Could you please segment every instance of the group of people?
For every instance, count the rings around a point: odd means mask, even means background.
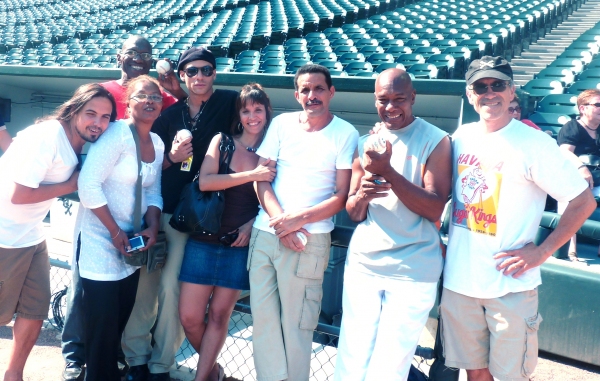
[[[48,255],[41,224],[54,198],[78,190],[81,203],[74,235],[73,282],[69,290],[67,315],[63,332],[64,380],[78,380],[85,368],[85,380],[118,381],[124,372],[128,381],[168,381],[175,354],[185,336],[199,355],[196,381],[222,381],[225,372],[216,360],[226,338],[229,318],[241,291],[249,288],[253,321],[253,353],[258,381],[304,381],[309,379],[312,337],[319,318],[324,271],[327,267],[334,215],[344,209],[358,225],[350,242],[344,276],[343,315],[335,373],[335,380],[406,380],[419,337],[436,297],[436,285],[443,271],[444,287],[440,311],[446,366],[468,369],[469,381],[528,380],[537,360],[537,286],[541,283],[539,266],[578,229],[596,205],[587,183],[550,137],[513,119],[508,109],[515,92],[510,65],[503,58],[486,56],[471,63],[466,78],[468,99],[480,116],[480,121],[460,126],[453,137],[411,113],[417,94],[406,71],[390,68],[379,75],[375,84],[375,106],[382,123],[375,133],[385,147],[374,147],[372,136],[360,137],[354,126],[331,113],[329,105],[336,92],[327,68],[308,63],[294,75],[295,97],[303,110],[274,116],[268,96],[259,84],[247,84],[239,92],[212,88],[216,75],[215,57],[205,48],[191,48],[181,55],[176,72],[161,76],[159,82],[147,75],[152,57],[150,43],[137,35],[126,41],[118,57],[123,78],[109,83],[84,85],[56,112],[19,133],[0,161],[0,324],[8,324],[15,314],[13,349],[3,381],[22,381],[24,365],[47,315],[50,296]],[[169,225],[183,188],[197,176],[201,191],[225,191],[225,206],[219,233],[187,236]],[[165,232],[169,258],[159,272],[126,263],[132,233],[145,238],[145,250],[155,244],[159,230]],[[548,194],[567,204],[559,225],[540,246],[532,244]],[[444,263],[437,225],[451,192],[453,196],[449,245]],[[83,166],[78,159],[85,142],[92,143]],[[134,232],[134,215],[141,212],[145,225]],[[187,93],[180,87],[177,76],[186,84]]]

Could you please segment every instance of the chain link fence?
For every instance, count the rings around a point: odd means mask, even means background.
[[[257,379],[253,360],[252,342],[252,317],[249,306],[248,297],[237,303],[229,323],[228,336],[217,361],[223,366],[230,380],[237,380],[252,381]],[[324,324],[319,324],[313,335],[313,351],[311,363],[311,380],[320,381],[333,380],[339,328]],[[52,296],[48,320],[43,323],[45,328],[53,328],[60,331],[66,314],[67,288],[70,284],[71,278],[70,264],[56,259],[50,259],[51,265],[50,271]],[[198,363],[198,355],[186,339],[175,357],[176,367],[180,372],[194,374]]]

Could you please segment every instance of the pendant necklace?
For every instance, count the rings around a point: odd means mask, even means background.
[[[185,103],[188,109],[182,109],[182,119],[184,126],[189,127],[190,132],[197,130],[197,125],[204,110],[211,98],[204,102],[202,104],[199,110],[192,119],[189,114],[190,107],[188,101],[189,98],[186,98]]]

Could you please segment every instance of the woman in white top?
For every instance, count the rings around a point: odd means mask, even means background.
[[[90,148],[78,182],[82,208],[77,220],[76,231],[79,235],[76,254],[83,290],[83,300],[86,366],[86,381],[121,381],[117,363],[117,350],[121,336],[134,305],[139,275],[139,267],[127,265],[124,260],[130,246],[127,233],[133,231],[135,190],[138,173],[142,178],[141,210],[147,228],[138,234],[146,238],[145,250],[155,244],[162,206],[160,182],[164,145],[156,134],[150,132],[153,122],[161,114],[162,98],[157,81],[149,76],[144,75],[134,79],[129,83],[126,94],[129,119],[115,122],[98,142]],[[136,146],[130,126],[134,127],[138,135],[141,154],[141,168],[138,167]]]

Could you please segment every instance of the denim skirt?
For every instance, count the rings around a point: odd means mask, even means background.
[[[188,239],[186,246],[179,277],[179,281],[205,285],[217,286],[241,290],[249,290],[249,274],[246,268],[249,247],[231,247],[220,244],[205,243],[192,239]]]

